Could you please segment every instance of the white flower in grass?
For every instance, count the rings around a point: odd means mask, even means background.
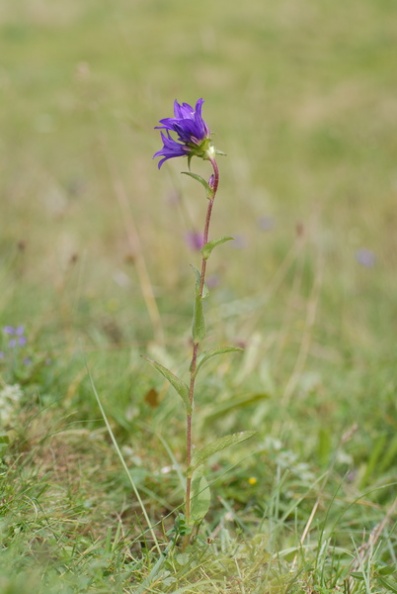
[[[5,425],[9,423],[15,415],[19,403],[23,395],[22,390],[19,384],[12,385],[4,385],[3,389],[0,390],[0,422]]]

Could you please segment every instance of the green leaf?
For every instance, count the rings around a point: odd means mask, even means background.
[[[216,440],[209,444],[199,451],[195,453],[191,467],[188,471],[190,473],[196,470],[200,466],[209,458],[214,454],[229,447],[250,439],[255,433],[255,431],[247,431],[225,436]]]
[[[190,514],[192,522],[197,523],[203,520],[209,509],[211,500],[211,495],[209,486],[202,469],[194,471],[192,479]]]
[[[192,336],[195,343],[197,343],[204,339],[206,331],[205,326],[205,321],[202,301],[204,297],[204,292],[202,297],[200,294],[200,283],[201,277],[200,273],[197,269],[193,268],[196,276],[196,289],[193,314]]]
[[[202,365],[212,358],[219,355],[232,352],[241,352],[245,349],[238,347],[228,346],[230,347],[226,347],[209,351],[203,354],[199,360],[196,369],[195,376],[197,374]]]
[[[376,567],[375,575],[378,577],[379,576],[389,576],[394,574],[395,572],[395,568],[391,566],[383,565],[380,567]]]
[[[321,427],[318,434],[318,438],[317,451],[320,464],[326,465],[329,460],[331,455],[332,449],[331,435],[329,429],[326,427]]]
[[[193,266],[192,266],[194,274],[195,274],[196,280],[196,285],[195,283],[196,288],[196,292],[198,292],[200,284],[201,278],[201,274],[199,270]]]
[[[383,457],[385,448],[386,440],[386,434],[381,434],[377,440],[372,445],[371,449],[371,453],[368,459],[365,470],[360,482],[360,487],[363,488],[368,485],[372,483],[377,475],[379,465]]]
[[[208,414],[208,418],[215,419],[228,413],[234,410],[244,408],[268,399],[270,398],[269,394],[263,392],[257,392],[259,393],[246,394],[229,399],[220,403],[216,403],[215,408],[212,405],[211,410]]]
[[[359,580],[364,580],[364,576],[362,572],[351,572],[350,575],[352,577]]]
[[[380,576],[377,578],[380,583],[381,583],[383,587],[392,592],[395,594],[397,594],[397,582],[391,582],[390,580],[386,580],[386,579]]]
[[[388,441],[381,458],[378,462],[377,472],[379,476],[384,472],[394,465],[397,455],[397,435]]]
[[[201,250],[204,259],[208,259],[212,252],[214,248],[226,242],[234,240],[234,237],[228,236],[227,236],[222,237],[222,238],[208,242],[205,244]]]
[[[180,396],[184,403],[186,408],[187,414],[191,414],[192,408],[190,401],[189,394],[189,389],[188,385],[179,378],[168,369],[156,361],[145,357],[145,358],[158,372],[164,376]]]
[[[193,340],[195,343],[199,342],[203,340],[205,336],[205,322],[202,302],[202,298],[200,295],[196,295],[195,299],[193,317],[193,321],[192,332]]]
[[[193,178],[194,179],[200,183],[205,189],[207,193],[207,195],[211,195],[212,191],[207,181],[201,176],[197,174],[190,172],[180,172],[183,174]]]

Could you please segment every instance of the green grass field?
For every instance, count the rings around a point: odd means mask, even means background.
[[[360,594],[397,592],[397,341],[397,89],[395,4],[389,0],[355,0],[339,5],[329,0],[231,1],[142,0],[80,1],[13,0],[0,5],[0,405],[0,594],[144,593],[201,594]],[[194,103],[200,96],[217,146],[228,155],[219,160],[221,175],[211,236],[233,235],[236,240],[218,248],[208,264],[212,287],[207,305],[208,349],[220,344],[244,345],[244,353],[215,358],[199,381],[194,432],[197,449],[228,433],[255,430],[255,437],[212,456],[205,467],[212,494],[211,507],[192,545],[170,548],[170,535],[184,498],[185,417],[179,398],[142,357],[155,357],[184,377],[188,374],[194,276],[190,265],[198,266],[199,255],[187,247],[186,235],[201,229],[206,206],[197,183],[179,173],[187,167],[182,159],[168,162],[159,173],[152,154],[161,148],[156,122],[172,114],[173,99]],[[205,176],[209,166],[193,160],[191,169]]]

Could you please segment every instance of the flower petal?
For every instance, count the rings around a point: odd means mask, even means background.
[[[210,141],[210,132],[208,127],[202,117],[202,106],[205,101],[201,98],[198,99],[194,108],[190,104],[186,103],[180,104],[176,99],[174,102],[174,117],[159,119],[160,126],[156,126],[155,129],[166,130],[166,135],[161,131],[161,135],[164,147],[155,153],[154,157],[163,157],[158,165],[159,169],[167,159],[180,156],[187,156],[190,158],[194,155],[204,158]],[[171,136],[171,132],[177,135],[176,140]]]

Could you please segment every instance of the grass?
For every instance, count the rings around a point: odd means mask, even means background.
[[[0,21],[0,90],[2,95],[0,155],[1,226],[0,243],[0,326],[25,326],[27,345],[9,350],[3,335],[0,395],[1,405],[0,589],[3,594],[110,592],[269,594],[387,593],[397,591],[396,558],[396,295],[396,73],[393,46],[397,28],[391,1],[352,0],[341,8],[328,0],[268,3],[253,0],[244,7],[226,1],[187,3],[182,0],[45,3],[38,0],[19,0],[1,8]],[[148,366],[142,355],[158,358],[179,373],[187,372],[193,283],[190,265],[199,260],[185,245],[185,233],[201,226],[205,206],[200,191],[172,161],[160,175],[150,157],[160,147],[155,122],[171,113],[173,99],[191,101],[205,97],[204,116],[216,133],[216,144],[229,155],[221,163],[221,184],[214,215],[213,236],[235,235],[237,242],[220,247],[209,263],[215,284],[207,308],[210,344],[244,344],[246,352],[210,362],[199,386],[195,433],[198,447],[226,433],[255,429],[255,438],[213,456],[206,469],[212,492],[212,507],[194,544],[184,551],[167,548],[183,496],[184,418],[179,399]],[[86,366],[90,371],[104,414],[98,405]]]

